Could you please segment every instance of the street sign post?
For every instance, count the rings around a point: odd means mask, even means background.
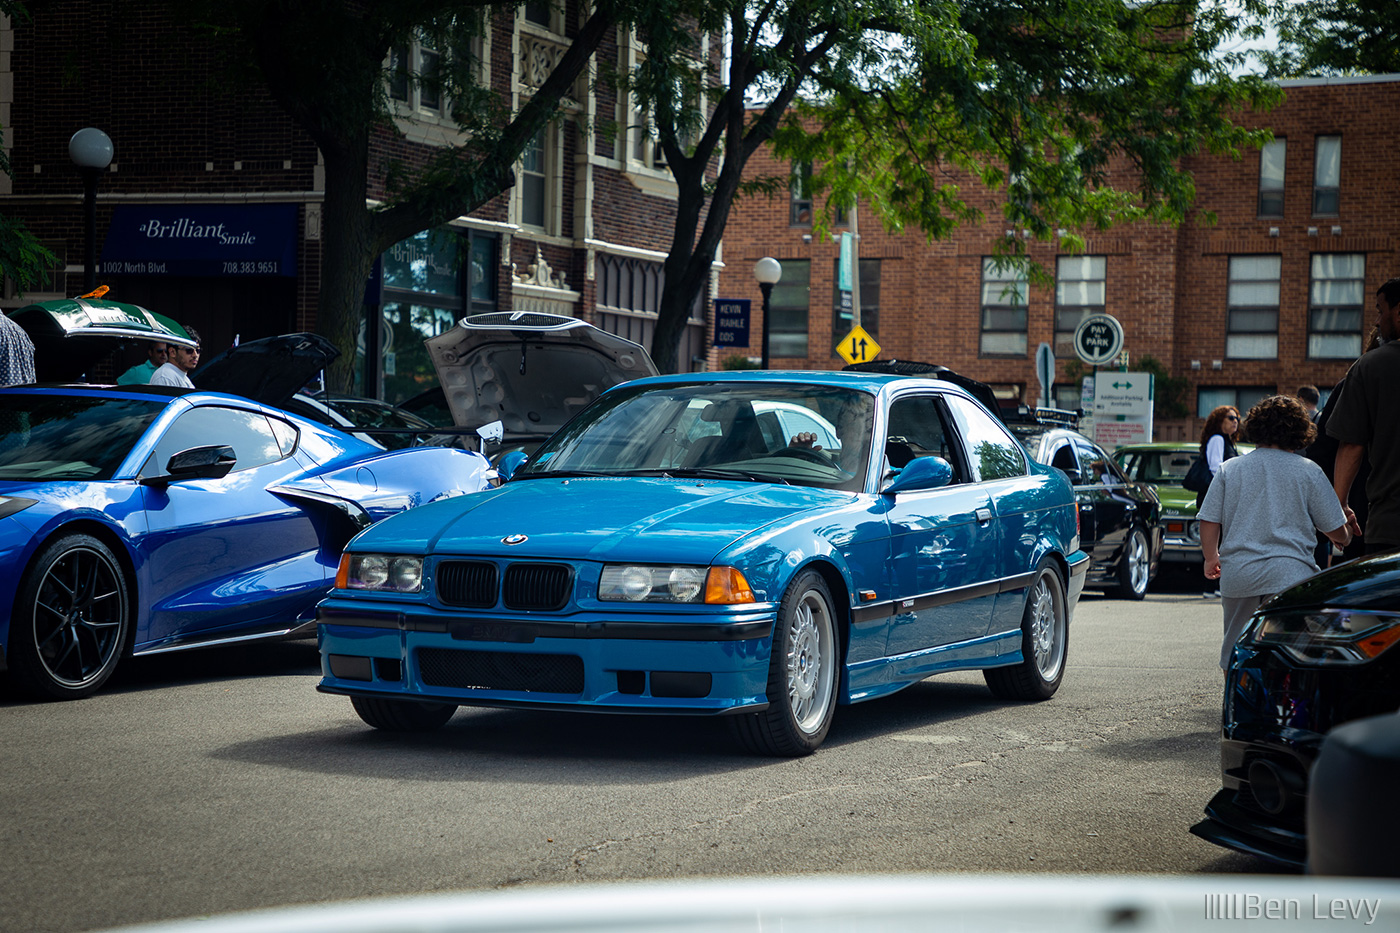
[[[865,362],[875,359],[882,347],[861,327],[857,325],[839,342],[836,349],[840,356],[851,364]]]
[[[1073,342],[1076,354],[1080,360],[1087,364],[1095,366],[1108,364],[1116,360],[1123,347],[1124,337],[1122,327],[1116,318],[1106,314],[1095,314],[1087,317],[1080,323],[1075,332]]]

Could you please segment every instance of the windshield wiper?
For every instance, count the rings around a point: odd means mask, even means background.
[[[519,472],[511,479],[554,478],[575,478],[579,477],[600,478],[614,477],[622,474],[614,472],[583,470],[546,470],[535,472]]]
[[[678,477],[696,478],[731,479],[739,477],[758,482],[776,482],[785,485],[792,485],[788,480],[775,474],[763,473],[748,470],[705,468],[674,468],[665,470],[649,471],[659,475]]]

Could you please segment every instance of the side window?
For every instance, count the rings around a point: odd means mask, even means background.
[[[170,457],[180,451],[200,446],[225,445],[232,447],[236,458],[235,472],[277,461],[284,457],[282,446],[267,418],[260,413],[236,409],[206,406],[193,409],[180,416],[167,430],[141,472],[147,476],[162,474]]]
[[[1118,479],[1102,452],[1096,448],[1083,444],[1076,444],[1080,462],[1083,485],[1095,485],[1116,484]]]
[[[299,433],[296,427],[289,423],[277,418],[267,418],[268,422],[271,427],[283,457],[290,456],[296,449]]]
[[[971,401],[958,396],[946,395],[946,399],[963,434],[966,449],[976,480],[991,480],[1024,475],[1027,470],[1024,450],[1012,437],[1003,426],[984,410]]]
[[[1061,470],[1078,482],[1079,474],[1079,464],[1073,447],[1068,443],[1061,443],[1054,451],[1050,459],[1050,465]]]
[[[947,460],[954,468],[953,483],[964,481],[957,459],[936,398],[932,396],[899,398],[893,403],[890,410],[885,452],[891,469],[901,468],[914,458],[925,456],[936,456]]]

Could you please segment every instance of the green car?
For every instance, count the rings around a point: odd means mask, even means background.
[[[1184,488],[1182,482],[1194,461],[1199,457],[1199,445],[1179,442],[1162,442],[1124,446],[1112,453],[1111,458],[1130,479],[1154,485],[1161,503],[1161,522],[1166,530],[1162,561],[1172,563],[1200,564],[1202,560],[1195,493]],[[1238,445],[1240,455],[1253,448],[1246,445]]]

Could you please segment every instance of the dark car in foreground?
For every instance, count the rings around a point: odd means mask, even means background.
[[[1038,462],[1061,469],[1073,483],[1078,503],[1082,547],[1092,558],[1086,586],[1104,589],[1121,599],[1142,600],[1158,572],[1164,548],[1164,531],[1161,522],[1161,503],[1154,487],[1128,478],[1100,446],[1071,426],[1077,418],[1073,413],[1041,409],[1028,419],[1009,421],[1010,427]]]
[[[1227,672],[1221,750],[1221,790],[1206,804],[1206,819],[1191,828],[1193,833],[1216,844],[1286,865],[1301,868],[1307,855],[1306,813],[1310,770],[1328,731],[1345,722],[1400,710],[1400,605],[1400,551],[1358,559],[1320,573],[1274,597],[1259,610],[1235,647]]]
[[[851,373],[732,372],[644,378],[611,389],[565,424],[501,488],[413,510],[357,535],[318,614],[324,692],[346,695],[369,725],[395,731],[437,729],[462,705],[726,716],[745,747],[768,755],[810,754],[827,736],[837,705],[883,697],[941,671],[980,670],[998,697],[1038,701],[1054,694],[1064,676],[1068,631],[1089,559],[1079,550],[1073,494],[1062,473],[1031,461],[1005,427],[966,393],[948,382]]]

